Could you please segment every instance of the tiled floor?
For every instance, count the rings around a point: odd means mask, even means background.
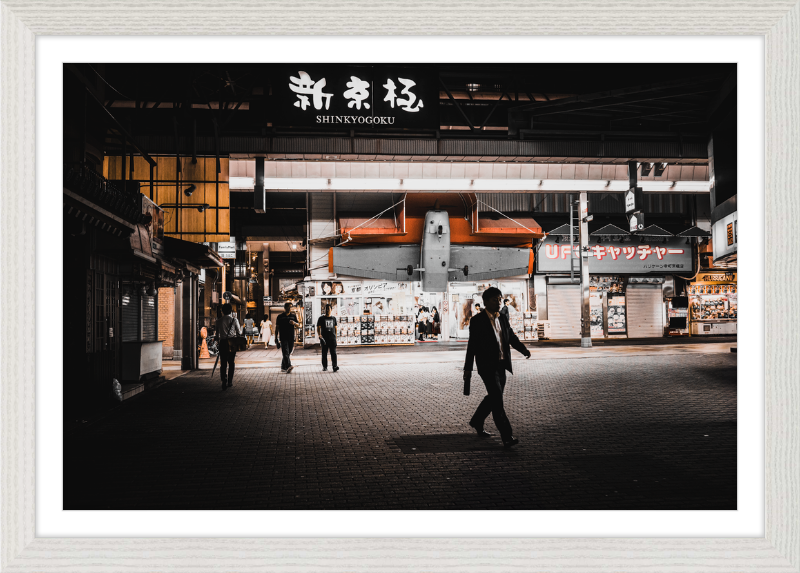
[[[463,396],[460,361],[441,352],[396,355],[342,356],[340,373],[322,372],[314,354],[289,375],[279,373],[278,364],[238,369],[232,388],[222,392],[217,373],[212,380],[209,370],[186,374],[124,403],[118,410],[65,438],[65,507],[131,509],[368,509],[736,509],[736,357],[727,343],[722,349],[711,345],[626,349],[606,348],[576,360],[578,348],[563,358],[555,349],[530,361],[516,360],[506,388],[505,407],[521,444],[507,452],[496,436],[481,440],[466,424],[485,391],[475,373],[472,396]],[[486,428],[497,434],[490,417]]]

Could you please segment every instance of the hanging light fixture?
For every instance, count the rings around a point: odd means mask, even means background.
[[[158,293],[154,283],[151,283],[148,289],[147,290],[147,295],[153,297],[157,295]]]

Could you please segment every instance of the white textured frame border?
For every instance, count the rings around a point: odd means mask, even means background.
[[[31,292],[35,283],[35,163],[35,35],[678,35],[757,35],[765,37],[765,128],[766,244],[770,244],[764,275],[785,277],[765,284],[765,395],[766,530],[765,538],[651,539],[325,539],[56,539],[35,537],[35,457],[34,332],[26,331],[11,338],[12,326],[22,320],[23,308],[3,305],[0,320],[2,336],[0,374],[0,529],[0,571],[194,571],[432,571],[682,571],[800,572],[800,335],[795,322],[800,313],[800,300],[779,298],[785,284],[800,284],[800,242],[790,226],[800,220],[800,0],[717,0],[693,1],[599,0],[527,1],[423,0],[410,6],[408,0],[326,2],[305,0],[239,1],[201,0],[131,2],[34,0],[0,0],[0,265],[0,293]]]

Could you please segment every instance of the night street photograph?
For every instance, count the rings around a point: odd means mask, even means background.
[[[63,65],[63,320],[63,510],[737,510],[737,64],[311,63],[68,63]]]

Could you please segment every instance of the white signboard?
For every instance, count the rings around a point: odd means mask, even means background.
[[[635,193],[634,189],[630,189],[625,195],[625,213],[629,213],[635,210]]]
[[[629,225],[629,231],[632,233],[644,229],[644,215],[641,213],[635,213],[630,216]]]
[[[236,253],[236,242],[221,242],[217,244],[217,252],[221,258],[226,259],[235,259]]]
[[[713,224],[712,229],[713,257],[715,262],[728,257],[737,253],[738,241],[738,212],[733,212]]]

